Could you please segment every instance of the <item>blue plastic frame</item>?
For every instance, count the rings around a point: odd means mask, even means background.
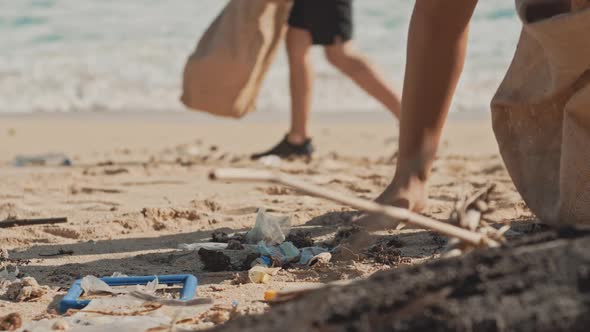
[[[196,294],[196,292],[198,281],[195,276],[188,274],[182,274],[180,275],[143,276],[117,277],[103,277],[99,279],[111,286],[144,285],[156,279],[157,278],[159,283],[171,286],[177,284],[182,284],[183,286],[180,295],[180,300],[185,301],[193,299]],[[64,298],[60,301],[59,310],[61,313],[65,313],[70,309],[81,309],[87,306],[90,302],[90,300],[80,300],[79,298],[82,294],[81,279],[77,279],[73,284]]]

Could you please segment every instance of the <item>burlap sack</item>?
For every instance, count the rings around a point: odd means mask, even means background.
[[[183,93],[181,100],[187,107],[221,116],[239,118],[255,109],[256,100],[264,77],[272,62],[284,33],[290,8],[290,1],[284,0],[231,0],[201,38],[194,53],[190,56],[184,70]]]
[[[590,224],[590,9],[581,9],[586,1],[576,0],[572,2],[582,3],[580,9],[575,3],[571,9],[569,1],[543,0],[516,0],[517,10],[523,24],[520,40],[512,64],[492,102],[492,114],[494,130],[505,164],[517,188],[532,211],[544,222],[556,224]]]

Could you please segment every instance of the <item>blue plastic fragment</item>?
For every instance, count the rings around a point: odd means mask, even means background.
[[[182,275],[143,276],[115,277],[104,277],[99,279],[103,281],[110,286],[145,285],[157,278],[159,283],[170,286],[182,283],[183,287],[180,293],[180,300],[185,301],[193,299],[196,294],[196,292],[198,281],[195,276],[188,274],[184,274]],[[79,299],[83,291],[81,287],[81,279],[77,279],[73,284],[64,298],[60,302],[59,309],[60,313],[64,313],[71,309],[82,309],[90,303],[90,300],[83,300]]]

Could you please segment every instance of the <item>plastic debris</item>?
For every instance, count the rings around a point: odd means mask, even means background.
[[[266,284],[270,281],[272,276],[276,275],[281,268],[271,268],[259,265],[256,265],[249,270],[248,274],[249,280],[253,283],[262,283]]]
[[[110,276],[113,277],[127,277],[129,276],[120,272],[115,272]]]
[[[245,237],[247,242],[251,244],[256,244],[263,240],[268,245],[276,245],[284,242],[287,234],[288,234],[291,227],[291,223],[290,216],[274,216],[266,213],[265,209],[261,208],[258,211],[255,225],[253,229],[247,233]]]
[[[265,256],[262,256],[257,258],[251,263],[251,267],[258,265],[260,265],[266,267],[271,267],[273,263],[271,259],[270,258]]]
[[[100,279],[94,276],[90,275],[82,278],[80,286],[84,292],[85,295],[98,294],[110,294],[115,295],[128,294],[131,290],[123,289],[116,289],[111,287],[107,283]],[[158,278],[153,279],[155,280],[149,282],[145,285],[136,285],[136,290],[149,293],[155,293],[158,288],[159,284]],[[119,277],[125,277],[125,275],[119,273]]]
[[[18,279],[18,275],[20,272],[17,265],[14,272],[9,272],[6,267],[4,269],[0,271],[0,283],[7,281],[11,282],[16,280]]]
[[[272,260],[276,262],[280,262],[281,266],[285,264],[289,263],[297,259],[300,255],[300,251],[290,242],[285,242],[277,246],[268,246],[261,240],[256,247],[261,255],[271,257]]]
[[[323,253],[328,253],[329,251],[330,250],[320,247],[309,247],[305,248],[302,248],[300,257],[299,264],[304,265],[309,265],[314,258]],[[331,256],[330,254],[330,258],[331,260]]]
[[[317,255],[312,258],[307,264],[308,266],[325,265],[329,263],[332,258],[332,254],[328,252],[324,252]]]
[[[111,287],[103,281],[98,278],[90,275],[85,277],[81,281],[81,287],[85,295],[96,294],[111,294],[115,295],[120,294],[124,294],[124,291],[116,291]]]
[[[61,153],[46,153],[48,154],[32,155],[20,155],[15,157],[14,164],[16,167],[37,166],[71,166],[72,162],[67,156]]]
[[[154,293],[157,291],[159,284],[159,282],[158,278],[155,278],[155,279],[147,283],[146,286],[143,286],[137,285],[137,290],[139,291],[143,291],[149,293]]]
[[[277,291],[275,290],[266,290],[264,294],[264,301],[273,301],[277,296]]]

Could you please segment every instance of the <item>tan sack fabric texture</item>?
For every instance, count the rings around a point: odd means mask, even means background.
[[[219,116],[239,118],[254,110],[263,79],[271,64],[284,34],[291,3],[284,0],[231,0],[203,35],[194,52],[189,58],[184,70],[182,102],[191,109],[208,112]]]
[[[516,0],[516,7],[523,24],[521,35],[513,61],[500,87],[492,101],[492,115],[494,130],[502,156],[515,185],[532,211],[544,222],[555,224],[590,224],[590,9],[586,9],[588,1],[578,0],[569,1],[547,0]]]

